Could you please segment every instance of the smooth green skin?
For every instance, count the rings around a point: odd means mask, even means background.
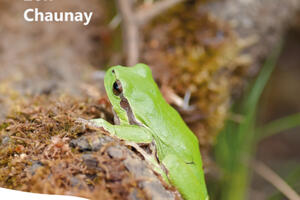
[[[204,174],[202,167],[202,162],[197,138],[187,126],[176,110],[171,107],[164,99],[158,87],[153,79],[150,68],[144,64],[138,64],[132,67],[113,66],[106,73],[104,81],[106,91],[110,101],[120,121],[120,125],[113,125],[102,119],[95,119],[90,121],[95,125],[104,129],[112,135],[124,140],[136,143],[155,143],[156,155],[159,161],[159,164],[154,156],[149,156],[145,159],[152,164],[154,170],[162,175],[166,182],[170,182],[180,192],[184,199],[189,200],[208,200],[208,196],[205,183]],[[113,85],[116,80],[120,80],[123,90],[123,98],[126,98],[132,111],[132,115],[128,115],[126,110],[122,108],[120,104],[121,98],[113,93]],[[139,123],[139,125],[131,124],[129,119],[134,117]]]

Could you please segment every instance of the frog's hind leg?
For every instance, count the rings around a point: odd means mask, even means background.
[[[189,200],[208,200],[208,196],[204,180],[200,182],[200,180],[195,176],[193,171],[189,165],[190,164],[187,164],[175,154],[169,154],[162,160],[162,164],[164,165],[167,170],[167,174],[168,178],[170,181],[177,189],[180,192],[184,199]]]
[[[167,177],[165,173],[154,156],[150,155],[137,144],[138,143],[142,143],[149,144],[153,142],[153,140],[152,133],[147,129],[146,128],[135,125],[113,125],[103,119],[99,119],[88,120],[80,119],[77,121],[88,125],[92,127],[100,128],[107,132],[113,136],[114,136],[125,141],[125,144],[134,148],[140,153],[141,153],[145,160],[152,168],[155,172],[161,175],[164,180],[168,183],[168,181]]]

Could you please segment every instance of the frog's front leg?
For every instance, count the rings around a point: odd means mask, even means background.
[[[88,120],[88,125],[96,127],[101,128],[108,132],[110,134],[124,140],[139,143],[151,143],[153,139],[151,132],[147,129],[146,128],[135,125],[113,125],[106,121],[106,120],[99,118],[100,119],[96,119]]]

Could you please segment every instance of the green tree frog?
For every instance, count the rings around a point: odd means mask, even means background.
[[[166,182],[172,184],[180,193],[185,200],[208,200],[208,196],[202,166],[202,162],[197,138],[188,127],[175,109],[170,106],[165,100],[162,95],[152,76],[152,72],[148,66],[144,64],[138,64],[132,67],[113,66],[106,73],[104,80],[105,89],[114,111],[117,123],[113,125],[103,119],[94,119],[89,122],[95,126],[100,127],[110,134],[118,138],[135,144],[142,143],[151,144],[155,151],[150,155],[145,155],[148,153],[143,152],[145,159],[152,164],[154,170],[161,175]],[[138,151],[143,149],[136,145]]]

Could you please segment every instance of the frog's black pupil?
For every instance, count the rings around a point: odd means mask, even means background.
[[[114,82],[113,86],[115,90],[119,90],[119,86],[118,86],[117,82]]]
[[[120,85],[119,84],[117,80],[115,83],[114,81],[113,88],[113,93],[118,96],[122,93],[122,86]]]

